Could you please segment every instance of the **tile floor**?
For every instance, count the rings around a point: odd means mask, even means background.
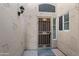
[[[45,48],[41,49],[35,50],[25,50],[23,56],[64,56],[64,54],[57,49]]]
[[[57,49],[52,49],[53,53],[57,56],[65,56],[62,52]]]

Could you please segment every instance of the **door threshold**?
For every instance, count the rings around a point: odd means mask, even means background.
[[[38,47],[38,49],[53,49],[50,47]]]

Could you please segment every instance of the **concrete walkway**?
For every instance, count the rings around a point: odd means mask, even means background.
[[[23,56],[38,56],[38,51],[36,50],[25,50]]]

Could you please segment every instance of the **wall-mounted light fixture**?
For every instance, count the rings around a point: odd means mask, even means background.
[[[18,11],[18,15],[19,17],[21,13],[22,15],[24,11],[24,7],[22,6],[19,7],[20,11]]]

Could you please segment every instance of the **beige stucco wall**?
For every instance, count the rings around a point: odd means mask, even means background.
[[[69,31],[59,31],[59,27],[58,25],[57,27],[58,31],[57,29],[57,40],[58,38],[57,42],[57,46],[61,51],[67,55],[79,55],[79,8],[78,4],[58,4],[57,7],[57,21],[58,23],[57,24],[59,25],[59,18],[58,20],[59,16],[63,15],[69,11]]]
[[[60,50],[67,55],[79,55],[79,45],[78,47],[79,43],[79,4],[57,4],[56,6],[56,10],[57,12],[56,13],[40,12],[38,10],[38,6],[39,4],[32,3],[29,3],[25,4],[0,4],[0,55],[22,55],[22,54],[25,48],[26,49],[38,49],[38,18],[41,17],[50,17],[51,21],[51,44],[52,48],[57,46]],[[69,22],[70,20],[69,26],[70,24],[69,28],[70,27],[69,31],[59,31],[59,16],[63,15],[68,12],[69,10]],[[53,17],[57,17],[57,40],[55,39],[53,39]],[[18,17],[17,15],[17,11],[20,9],[18,9],[20,5],[23,5],[25,9],[23,14],[22,15]],[[56,44],[57,41],[57,45]]]
[[[22,16],[20,17],[17,16],[17,12],[18,8],[17,4],[0,4],[0,55],[22,55],[24,49],[24,45],[23,32],[23,28],[21,26],[22,22],[22,18],[21,20]]]
[[[51,28],[51,43],[53,48],[53,42],[52,44],[53,38],[52,40],[53,33],[52,35],[53,31],[52,32],[53,27],[52,29],[53,25],[52,23],[53,21],[53,17],[55,17],[55,13],[40,12],[38,10],[38,5],[40,4],[32,3],[34,4],[30,3],[26,3],[28,4],[0,4],[0,55],[22,55],[22,54],[25,48],[26,49],[38,49],[38,18],[41,17],[50,17],[51,21],[51,26],[50,24]],[[17,16],[17,11],[19,10],[19,6],[22,6],[20,5],[24,6],[25,9],[23,14],[19,16]]]
[[[38,3],[29,3],[24,5],[25,7],[25,11],[24,15],[25,21],[25,43],[26,41],[25,45],[25,49],[38,49],[38,18],[41,17],[50,17],[51,21],[53,20],[53,17],[55,17],[55,13],[47,12],[39,12],[39,4],[40,4],[42,3],[36,4]],[[51,33],[52,31],[52,27],[51,28]],[[52,22],[51,25],[52,26]],[[51,41],[53,41],[52,39]],[[52,36],[53,36],[53,35],[52,34]],[[51,42],[51,44],[52,44],[52,43]]]

